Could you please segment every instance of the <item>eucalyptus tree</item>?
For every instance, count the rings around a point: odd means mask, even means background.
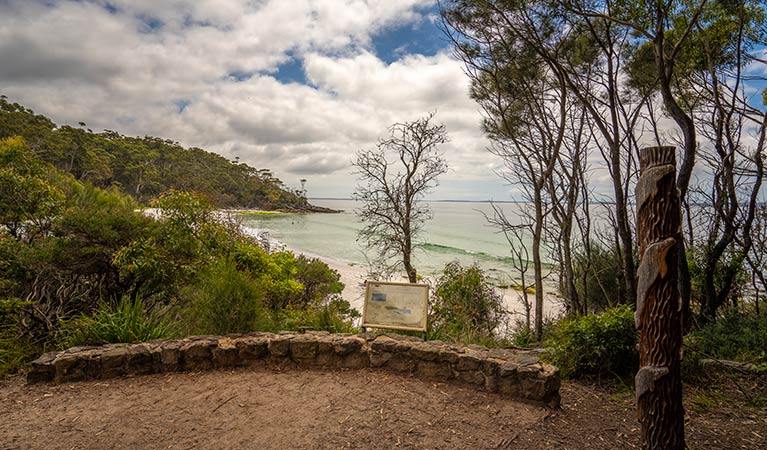
[[[377,267],[386,266],[386,272],[403,267],[411,283],[417,282],[417,272],[412,260],[413,252],[424,223],[431,218],[431,211],[423,199],[438,183],[438,178],[448,170],[447,163],[438,151],[438,147],[449,140],[444,125],[433,124],[434,112],[412,122],[396,123],[389,127],[389,138],[379,140],[375,149],[359,151],[353,164],[359,177],[359,183],[352,197],[362,203],[356,213],[365,225],[359,233],[359,237],[367,248],[375,252],[373,260]]]
[[[702,17],[711,25],[697,28],[691,47],[685,49],[682,60],[686,65],[677,82],[681,102],[693,117],[698,135],[704,138],[698,151],[701,164],[708,175],[691,186],[690,197],[700,212],[696,215],[698,228],[706,231],[701,238],[697,254],[701,271],[700,321],[705,322],[714,318],[719,307],[725,303],[736,288],[737,279],[754,243],[752,232],[757,215],[763,178],[767,125],[767,111],[764,100],[747,84],[756,80],[764,81],[763,71],[767,68],[767,61],[752,54],[754,43],[767,43],[767,30],[764,26],[765,11],[762,4],[740,2],[713,7]]]
[[[500,174],[520,192],[521,198],[532,205],[532,252],[535,284],[535,337],[541,339],[544,294],[542,245],[544,237],[544,220],[550,213],[551,198],[549,188],[566,141],[567,124],[574,105],[561,69],[543,56],[520,34],[509,30],[496,9],[487,9],[485,1],[479,6],[465,2],[452,2],[442,11],[447,31],[453,40],[457,56],[462,59],[471,82],[471,94],[484,110],[484,128],[491,141],[490,151],[500,157],[506,169]],[[549,26],[553,22],[541,21],[541,26]],[[506,229],[512,224],[503,224]]]
[[[633,156],[636,152],[637,140],[635,132],[646,97],[639,95],[629,96],[624,74],[625,56],[630,46],[629,32],[603,19],[581,18],[565,10],[555,2],[539,2],[531,4],[520,1],[475,0],[456,0],[444,4],[443,16],[447,31],[453,39],[457,52],[466,64],[476,91],[498,89],[497,97],[518,95],[517,86],[504,80],[495,81],[489,76],[476,76],[472,73],[490,72],[519,58],[515,53],[525,54],[532,63],[556,75],[558,81],[578,105],[578,116],[586,116],[581,128],[587,128],[594,138],[590,140],[590,145],[599,150],[606,163],[612,183],[618,239],[616,245],[621,255],[623,278],[625,287],[622,291],[625,302],[633,302],[635,287],[634,243],[627,198],[635,166]],[[502,50],[490,50],[491,43]],[[488,111],[497,115],[500,111]]]
[[[702,131],[707,125],[701,122],[701,114],[694,109],[701,108],[710,113],[718,109],[724,122],[739,115],[725,112],[722,107],[734,112],[736,104],[726,99],[730,94],[717,94],[696,98],[692,92],[711,89],[705,88],[690,89],[691,74],[698,78],[693,84],[714,82],[713,92],[726,86],[743,85],[742,73],[731,70],[736,66],[743,67],[755,58],[749,51],[759,44],[764,45],[764,16],[765,2],[761,0],[714,1],[710,0],[681,1],[677,0],[647,1],[621,0],[556,0],[563,10],[581,19],[597,19],[609,22],[631,33],[632,49],[627,53],[629,78],[632,86],[644,92],[658,94],[663,107],[662,114],[670,117],[676,125],[675,129],[681,136],[681,154],[677,182],[680,198],[687,215],[688,237],[693,234],[690,212],[691,202],[688,198],[694,169],[699,156],[707,158],[704,164],[712,177],[722,179],[722,174],[700,150],[700,137],[708,138],[716,146],[718,131]],[[681,232],[679,238],[682,243],[679,254],[679,287],[685,310],[689,310],[691,291],[690,277],[684,240]],[[730,238],[725,231],[719,244],[707,245],[712,249],[706,270],[712,273]],[[727,80],[711,80],[712,74],[728,72]],[[723,161],[731,158],[717,149],[717,158]],[[716,295],[709,284],[707,298]],[[723,197],[734,198],[732,191]],[[749,197],[748,193],[742,192],[736,195]],[[654,114],[653,108],[648,108],[648,114]],[[709,299],[704,298],[702,303],[710,303]],[[656,141],[659,135],[656,128]]]

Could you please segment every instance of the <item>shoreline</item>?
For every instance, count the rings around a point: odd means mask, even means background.
[[[367,271],[364,266],[352,265],[346,262],[305,251],[292,247],[284,243],[280,243],[284,249],[297,255],[302,254],[307,257],[321,260],[331,268],[339,273],[341,282],[345,284],[341,296],[362,314],[364,305],[365,288],[364,283]],[[508,325],[513,329],[517,321],[524,323],[525,319],[524,308],[522,301],[522,292],[511,287],[503,288],[495,286],[496,291],[502,294],[504,305],[508,313]],[[543,315],[544,320],[564,315],[564,310],[558,297],[551,293],[544,293]],[[535,293],[531,293],[527,295],[532,305],[531,312],[531,322],[535,317],[534,304]],[[423,278],[422,283],[434,286],[436,278],[431,275]],[[407,281],[403,279],[393,281]]]

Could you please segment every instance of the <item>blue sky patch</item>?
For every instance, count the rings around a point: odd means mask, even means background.
[[[278,66],[277,71],[271,75],[283,84],[294,83],[309,85],[303,65],[303,60],[292,54],[288,54],[289,58],[286,62]]]
[[[450,47],[450,42],[439,27],[439,9],[436,5],[421,11],[423,17],[420,22],[401,25],[387,28],[372,37],[372,43],[374,51],[379,58],[389,64],[400,59],[404,56],[410,54],[420,54],[426,56],[432,56],[444,49]],[[437,17],[435,21],[431,20],[429,16]]]

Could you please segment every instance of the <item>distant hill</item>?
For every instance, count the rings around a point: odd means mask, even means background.
[[[9,102],[5,96],[0,96],[0,138],[23,136],[34,153],[60,170],[70,173],[78,180],[91,183],[98,187],[116,187],[143,203],[170,189],[201,192],[217,206],[225,208],[254,208],[269,209],[319,210],[308,203],[305,197],[289,190],[269,169],[257,169],[243,163],[232,162],[217,154],[198,148],[185,148],[173,141],[147,136],[142,138],[125,136],[110,130],[95,134],[82,123],[81,128],[58,126],[48,118],[18,104]]]

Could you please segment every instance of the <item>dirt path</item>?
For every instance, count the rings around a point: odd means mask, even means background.
[[[632,401],[628,394],[610,395],[596,388],[568,382],[562,387],[563,409],[554,411],[447,384],[437,384],[370,370],[333,372],[265,369],[192,373],[176,373],[64,385],[26,385],[19,378],[0,385],[0,449],[388,449],[596,449],[635,448],[639,436]],[[767,442],[767,415],[745,413],[741,417],[688,414],[687,434],[691,448],[759,449]]]

